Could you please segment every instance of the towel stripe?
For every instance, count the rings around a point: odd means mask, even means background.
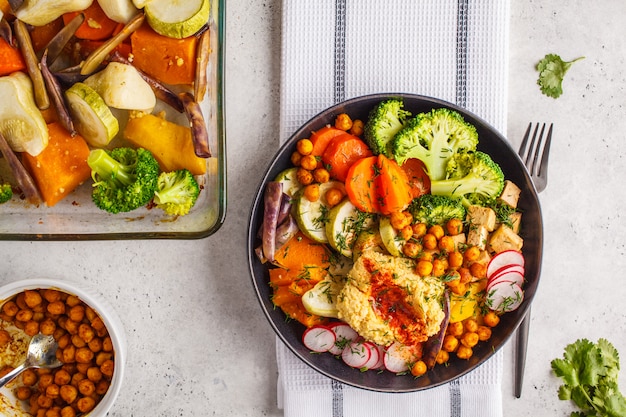
[[[335,103],[343,102],[346,98],[345,87],[345,58],[346,36],[346,4],[347,0],[336,0],[335,5],[335,39],[334,62],[335,71],[334,72],[334,83],[335,87],[334,92],[334,99]]]
[[[467,72],[468,28],[469,0],[458,0],[457,13],[457,37],[456,60],[457,69],[456,80],[456,104],[462,107],[466,107],[467,103]]]
[[[332,393],[332,417],[343,417],[343,388],[342,384],[334,380],[331,381]]]
[[[461,407],[462,397],[461,399],[460,383],[457,378],[449,383],[450,407],[450,417],[462,417]]]

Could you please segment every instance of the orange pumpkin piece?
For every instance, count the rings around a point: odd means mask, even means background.
[[[150,28],[148,24],[144,24],[130,36],[133,58],[133,65],[137,68],[164,83],[173,85],[192,84],[195,78],[197,38],[193,36],[181,39],[170,38],[160,35]]]
[[[193,175],[202,175],[206,173],[207,165],[206,159],[196,156],[192,138],[191,129],[187,126],[181,126],[154,115],[138,112],[132,112],[123,133],[124,138],[137,146],[150,150],[159,163],[162,170],[168,172],[184,168],[188,169]]]
[[[19,50],[13,47],[8,43],[3,39],[5,38],[0,37],[0,76],[8,75],[14,72],[23,70],[26,68],[24,60]]]
[[[87,159],[90,150],[85,140],[79,135],[72,136],[58,123],[52,123],[48,125],[49,135],[49,141],[47,146],[38,156],[32,156],[26,153],[23,154],[23,163],[32,175],[47,206],[52,207],[65,197],[86,180],[90,178],[91,170],[87,163]]]
[[[318,243],[307,237],[300,232],[298,233],[277,250],[275,254],[275,262],[286,269],[301,271],[307,268],[318,268],[325,269],[329,267],[330,254],[326,246]]]

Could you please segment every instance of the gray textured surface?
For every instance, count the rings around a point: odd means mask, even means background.
[[[50,242],[0,242],[0,250],[4,255],[1,282],[37,276],[87,281],[99,286],[109,302],[115,306],[126,328],[129,346],[127,379],[111,416],[281,416],[276,407],[276,368],[274,354],[274,337],[255,299],[245,263],[246,223],[251,201],[262,173],[278,145],[280,1],[251,2],[235,0],[227,2],[226,95],[228,158],[228,210],[226,222],[218,233],[207,239],[194,241]],[[517,147],[529,121],[553,121],[555,125],[549,186],[541,195],[545,221],[545,249],[543,276],[533,309],[526,379],[522,400],[512,397],[512,346],[506,347],[503,393],[504,416],[569,415],[570,405],[556,399],[559,382],[550,372],[550,359],[560,356],[565,345],[579,338],[608,338],[626,355],[626,314],[622,306],[625,292],[621,277],[626,265],[625,249],[626,223],[622,217],[626,196],[620,181],[626,177],[626,150],[624,113],[626,81],[623,71],[626,31],[622,22],[626,6],[621,0],[604,0],[597,3],[519,0],[511,2],[510,71],[508,136]],[[565,93],[557,101],[539,94],[534,64],[549,51],[568,59],[587,56],[570,70],[564,84]]]

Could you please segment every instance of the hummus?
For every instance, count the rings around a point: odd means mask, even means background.
[[[442,299],[446,285],[435,277],[421,277],[415,273],[415,262],[406,258],[396,257],[369,250],[362,253],[348,274],[348,278],[337,299],[338,316],[365,338],[380,345],[387,345],[395,341],[407,345],[411,345],[426,341],[431,336],[438,332],[444,316]]]

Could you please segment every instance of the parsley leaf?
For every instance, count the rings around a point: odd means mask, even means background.
[[[563,93],[562,87],[562,83],[565,75],[573,63],[584,58],[585,57],[580,57],[571,61],[563,61],[559,55],[553,54],[547,54],[537,65],[537,69],[539,72],[538,84],[541,88],[542,93],[550,97],[557,98]]]
[[[563,380],[564,384],[559,387],[558,396],[560,400],[571,400],[581,411],[571,413],[571,417],[617,417],[626,415],[626,399],[621,393],[618,387],[619,359],[618,352],[612,344],[605,339],[600,339],[595,344],[586,339],[580,339],[565,348],[563,358],[554,359],[551,363],[552,371]]]

